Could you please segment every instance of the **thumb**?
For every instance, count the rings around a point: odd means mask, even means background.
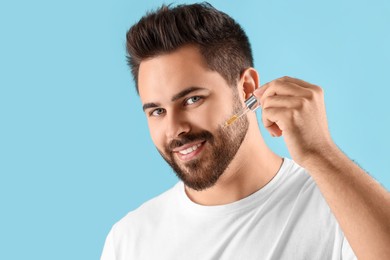
[[[275,122],[274,124],[273,122],[273,124],[265,128],[270,132],[270,134],[274,137],[278,137],[282,136],[282,131]]]

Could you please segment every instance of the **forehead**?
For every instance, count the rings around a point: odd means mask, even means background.
[[[138,79],[139,92],[142,102],[153,102],[166,99],[170,99],[173,95],[188,87],[198,87],[207,88],[211,90],[222,84],[226,84],[225,81],[219,73],[212,71],[208,68],[206,63],[198,48],[191,46],[185,46],[171,53],[161,55],[142,61],[140,65]]]

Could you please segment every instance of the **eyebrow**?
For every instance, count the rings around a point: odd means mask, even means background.
[[[143,111],[145,111],[147,109],[151,108],[158,107],[158,104],[154,103],[145,103],[143,106]]]
[[[200,90],[205,90],[205,88],[197,87],[193,86],[188,88],[187,88],[174,95],[171,99],[172,103],[173,102],[193,92]],[[153,103],[145,103],[143,106],[143,111],[144,111],[149,108],[154,108],[160,106],[158,105],[160,104],[156,103],[151,102]]]

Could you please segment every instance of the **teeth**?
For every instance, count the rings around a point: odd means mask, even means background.
[[[181,151],[179,151],[179,153],[185,155],[190,153],[196,150],[198,150],[196,149],[202,145],[200,144],[196,144],[198,145],[193,145],[193,146]]]

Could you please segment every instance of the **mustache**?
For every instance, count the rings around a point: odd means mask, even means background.
[[[168,145],[166,150],[170,152],[174,149],[178,147],[182,146],[188,143],[200,140],[207,141],[212,141],[214,137],[213,136],[210,132],[206,131],[201,131],[203,132],[195,133],[191,133],[181,136],[180,139],[173,139]]]

